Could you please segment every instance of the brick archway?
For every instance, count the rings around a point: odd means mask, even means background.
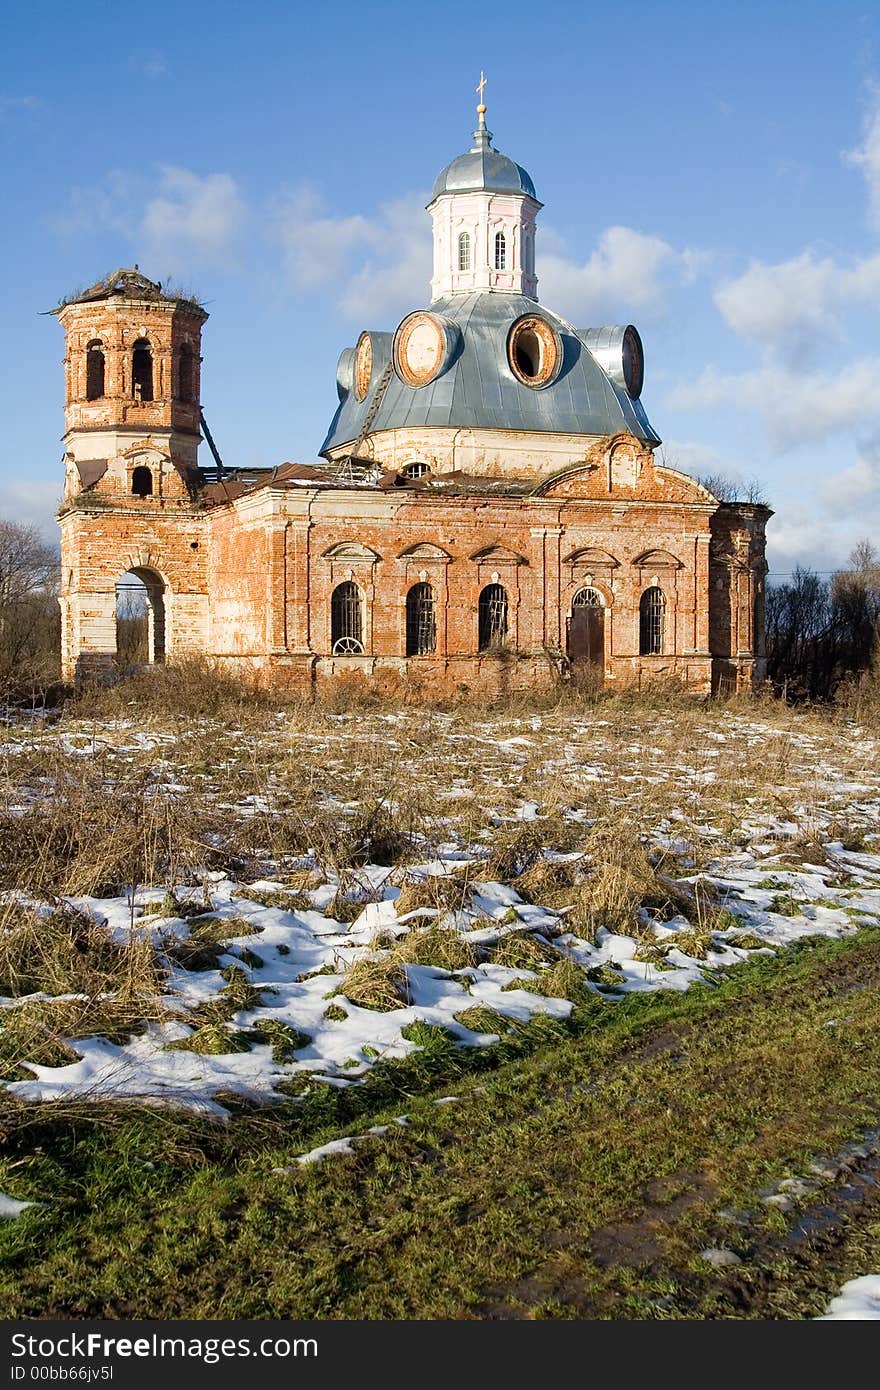
[[[161,575],[154,569],[136,565],[127,570],[116,582],[116,662],[124,667],[164,663],[166,655],[166,604],[167,584]]]

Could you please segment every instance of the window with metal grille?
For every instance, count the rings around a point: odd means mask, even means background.
[[[506,239],[504,233],[500,231],[495,235],[495,269],[502,270],[506,268]]]
[[[436,624],[433,592],[430,583],[423,582],[412,587],[407,594],[406,605],[406,656],[425,655],[435,652],[436,647]]]
[[[508,601],[505,589],[499,584],[490,584],[483,589],[479,598],[478,621],[478,646],[481,651],[504,644],[508,628]]]
[[[463,232],[459,235],[458,242],[458,267],[460,271],[468,271],[471,267],[471,241],[469,232]]]
[[[402,471],[407,478],[417,479],[431,472],[430,466],[426,462],[418,461],[405,465]]]
[[[572,601],[573,607],[604,607],[600,593],[595,589],[590,587],[586,587],[579,590],[575,595]]]
[[[103,397],[105,393],[105,359],[102,342],[95,340],[88,344],[87,350],[86,367],[87,384],[86,395],[88,400],[95,400]]]
[[[665,598],[661,589],[655,585],[645,590],[640,601],[640,655],[662,654],[664,638]]]
[[[153,400],[153,363],[152,354],[149,342],[145,339],[139,339],[134,343],[132,357],[132,395],[135,400],[147,402]]]
[[[362,608],[360,591],[355,583],[348,581],[337,586],[331,595],[331,650],[333,655],[363,654],[362,617]]]

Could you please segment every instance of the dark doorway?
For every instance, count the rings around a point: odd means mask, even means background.
[[[601,596],[597,590],[583,587],[574,597],[568,627],[567,654],[574,679],[587,680],[592,684],[602,684],[604,680],[605,660],[605,611]]]

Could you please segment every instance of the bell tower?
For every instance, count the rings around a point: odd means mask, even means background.
[[[62,668],[65,679],[112,679],[128,658],[118,623],[128,601],[146,605],[148,624],[146,660],[154,663],[190,650],[202,650],[207,639],[206,554],[203,513],[195,503],[202,478],[197,461],[201,421],[200,398],[201,331],[208,314],[194,299],[166,292],[135,268],[118,270],[52,310],[65,331],[64,496],[58,513],[61,535]]]
[[[118,270],[53,311],[65,331],[65,501],[85,490],[137,497],[188,496],[187,484],[197,476],[197,451],[200,440],[200,387],[201,331],[208,314],[195,300],[169,294],[134,268]]]

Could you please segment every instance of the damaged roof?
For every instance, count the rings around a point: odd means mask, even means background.
[[[228,470],[223,478],[210,480],[199,489],[200,500],[207,506],[221,506],[245,495],[267,488],[289,489],[303,487],[324,490],[408,491],[425,495],[433,494],[524,497],[535,489],[535,479],[471,474],[458,470],[413,478],[393,468],[382,469],[372,460],[356,460],[371,471],[368,476],[352,477],[335,466],[285,463],[270,470]]]
[[[199,304],[195,296],[178,292],[163,292],[161,282],[153,282],[136,267],[130,268],[120,267],[102,278],[86,289],[65,298],[57,308],[61,309],[71,304],[96,302],[118,298],[189,304],[207,318],[207,313]],[[58,313],[58,309],[50,312]]]

